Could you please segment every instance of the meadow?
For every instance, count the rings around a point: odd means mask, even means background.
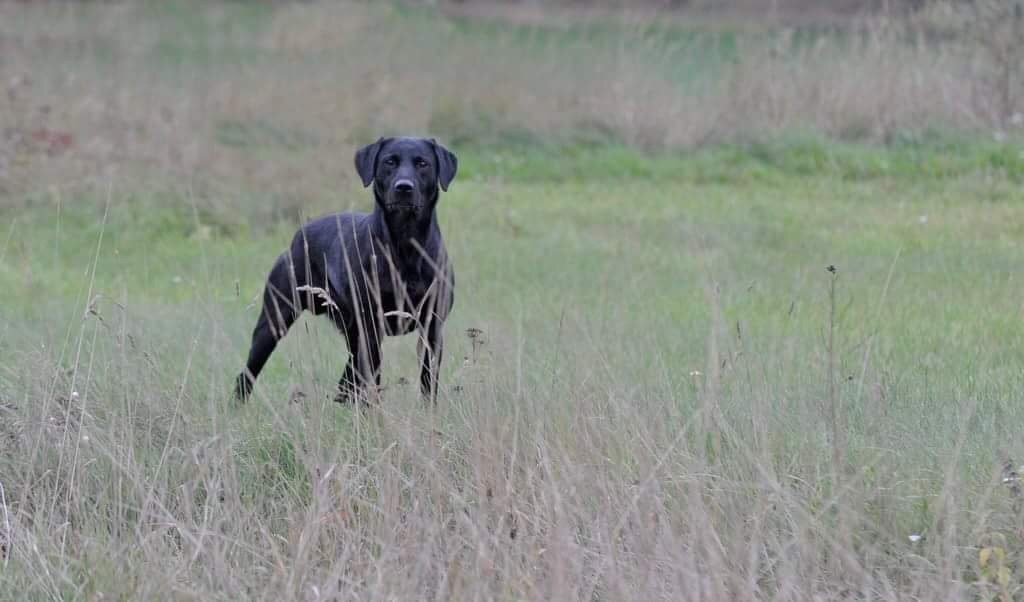
[[[967,34],[952,8],[913,18],[801,23],[573,10],[535,13],[382,3],[181,3],[0,3],[0,481],[0,599],[363,600],[397,599],[690,600],[1010,600],[1024,583],[1024,503],[1016,468],[1024,459],[1024,86],[998,52],[1002,21],[984,35]],[[438,210],[458,279],[436,409],[419,401],[413,338],[386,341],[382,401],[363,410],[329,401],[346,359],[342,338],[323,319],[302,318],[279,347],[245,406],[231,400],[267,272],[301,220],[330,211],[371,208],[351,164],[355,148],[385,134],[434,134],[460,156],[459,173]]]

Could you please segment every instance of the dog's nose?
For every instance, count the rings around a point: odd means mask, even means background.
[[[414,185],[412,181],[407,179],[398,180],[395,184],[395,188],[396,192],[405,194],[410,193],[414,190]]]

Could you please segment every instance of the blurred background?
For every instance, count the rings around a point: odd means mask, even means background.
[[[1024,26],[1021,4],[1006,0],[703,0],[614,2],[446,1],[420,2],[3,2],[0,7],[0,191],[5,205],[30,199],[52,187],[86,186],[115,172],[120,180],[175,187],[187,180],[194,196],[222,222],[241,209],[225,198],[252,193],[244,212],[256,222],[322,205],[340,183],[352,180],[351,148],[387,132],[427,132],[466,152],[465,176],[503,176],[523,169],[523,149],[536,153],[588,153],[611,148],[647,153],[683,153],[724,145],[775,147],[762,160],[830,163],[823,155],[842,152],[826,142],[934,149],[966,141],[999,141],[1024,132]],[[992,160],[1022,163],[1016,152]]]

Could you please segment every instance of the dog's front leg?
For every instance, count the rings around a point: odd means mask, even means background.
[[[418,349],[421,365],[420,383],[421,387],[421,394],[424,400],[436,405],[438,384],[438,378],[443,348],[443,337],[440,323],[436,318],[426,327],[425,332],[421,331],[418,343]]]
[[[368,387],[380,387],[381,349],[382,333],[370,323],[364,322],[348,331],[346,335],[350,356],[344,372],[338,384],[338,394],[335,399],[342,402],[356,399],[366,392]]]
[[[333,401],[341,403],[347,403],[356,399],[357,389],[357,380],[355,372],[355,356],[350,351],[350,356],[347,362],[342,375],[337,385],[337,391]]]

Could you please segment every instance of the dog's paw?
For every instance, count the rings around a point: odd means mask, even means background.
[[[355,398],[355,393],[351,387],[347,386],[339,386],[336,390],[333,399],[334,402],[342,404],[347,404],[352,402]]]
[[[245,374],[241,372],[236,379],[233,397],[236,402],[241,403],[246,401],[252,393],[254,382]]]
[[[374,406],[379,403],[384,389],[383,387],[374,387],[370,389],[356,388],[350,387],[339,387],[333,397],[333,401],[344,404],[353,404],[361,408]]]

